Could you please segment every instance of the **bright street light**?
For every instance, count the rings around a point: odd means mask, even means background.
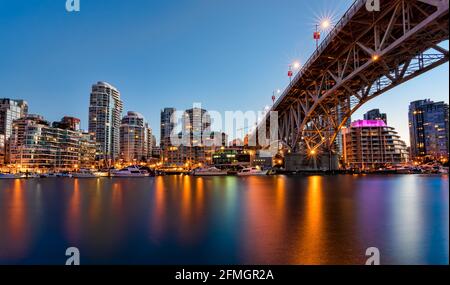
[[[330,20],[326,19],[324,19],[321,23],[321,28],[324,29],[328,29],[331,25],[331,24]]]

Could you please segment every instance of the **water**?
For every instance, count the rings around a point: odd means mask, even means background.
[[[250,177],[220,177],[200,178],[176,176],[136,179],[111,179],[105,178],[89,180],[65,179],[11,180],[0,181],[0,264],[64,264],[66,247],[75,246],[81,251],[81,264],[365,264],[365,252],[368,247],[377,247],[381,251],[381,264],[449,264],[449,185],[447,176],[348,176]]]

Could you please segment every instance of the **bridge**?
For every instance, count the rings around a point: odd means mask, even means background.
[[[366,0],[356,0],[331,31],[274,104],[271,111],[278,111],[278,137],[280,142],[292,151],[307,154],[315,154],[321,152],[335,152],[336,146],[335,141],[341,130],[354,112],[367,102],[401,84],[449,61],[449,51],[439,45],[449,39],[449,0],[381,0],[381,11],[371,12],[366,9]],[[269,113],[258,128],[265,128],[269,131]],[[251,136],[255,136],[255,131]]]

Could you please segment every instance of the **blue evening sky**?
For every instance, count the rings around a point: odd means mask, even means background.
[[[126,111],[131,110],[143,113],[159,138],[159,112],[163,107],[190,108],[194,102],[201,102],[203,107],[210,110],[260,110],[271,103],[272,91],[288,85],[287,70],[289,63],[297,59],[305,63],[315,46],[312,36],[315,20],[323,15],[334,15],[337,21],[353,0],[117,0],[81,0],[81,13],[66,13],[64,0],[0,0],[0,98],[23,98],[29,102],[30,112],[44,115],[48,120],[55,121],[66,115],[80,117],[83,129],[87,127],[90,86],[97,81],[108,81],[120,90]],[[408,144],[407,108],[410,101],[426,98],[448,102],[449,82],[449,66],[446,64],[375,99],[360,110],[352,119],[359,119],[365,111],[376,107],[387,113],[390,125],[396,127]]]

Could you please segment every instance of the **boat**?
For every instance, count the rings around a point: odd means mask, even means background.
[[[137,166],[131,166],[112,172],[112,176],[117,177],[149,177],[149,175],[148,171],[141,169]]]
[[[22,177],[15,175],[17,174],[5,173],[0,173],[0,179],[17,179]]]
[[[97,177],[108,177],[110,176],[110,172],[108,171],[96,171],[92,173]]]
[[[412,172],[411,168],[409,167],[398,167],[396,168],[395,169],[397,174],[411,174]]]
[[[87,169],[81,169],[77,172],[72,173],[72,177],[75,178],[97,178],[97,176],[91,171]]]
[[[40,175],[36,173],[21,173],[21,178],[25,178],[29,179],[36,178],[40,178]]]
[[[255,167],[251,167],[249,168],[245,168],[241,170],[236,174],[239,176],[264,176],[268,174],[268,172],[267,170],[263,170],[259,168]]]
[[[439,173],[442,174],[449,174],[449,168],[447,167],[440,167],[439,169]]]
[[[58,177],[57,173],[49,172],[50,173],[45,173],[40,175],[41,178],[54,178]]]
[[[61,172],[54,174],[57,176],[55,177],[67,178],[71,178],[74,176],[71,173],[67,172]]]
[[[193,175],[196,176],[223,176],[228,175],[228,172],[224,170],[219,169],[215,167],[208,167],[206,168],[198,168],[194,170]]]

